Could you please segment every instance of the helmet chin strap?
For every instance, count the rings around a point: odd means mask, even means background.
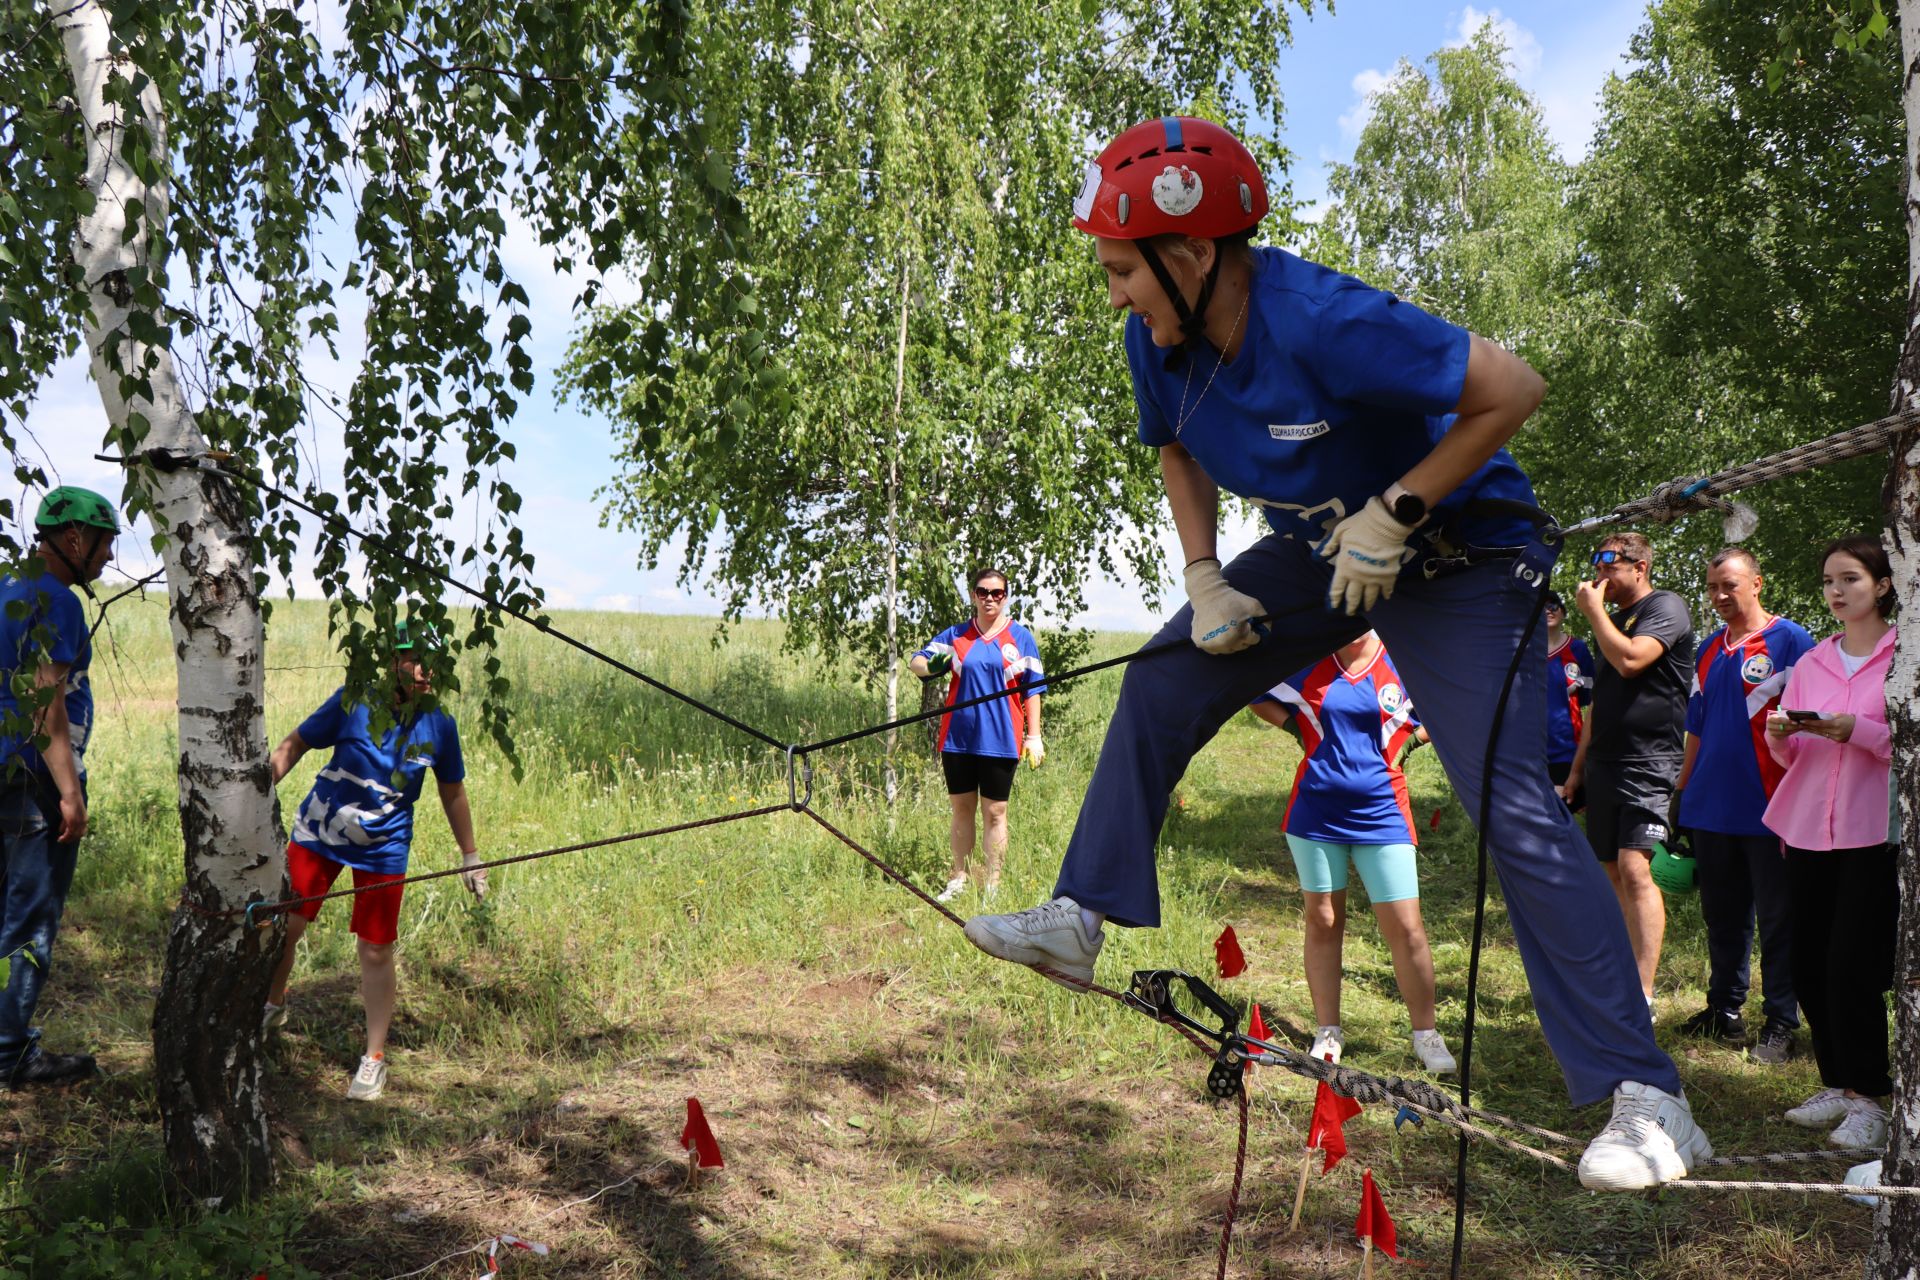
[[[1140,240],[1138,246],[1142,257],[1174,307],[1180,323],[1181,341],[1166,363],[1169,369],[1178,368],[1204,336],[1205,316],[1215,291],[1222,263],[1217,244],[1212,263],[1203,281],[1195,303],[1190,307],[1161,256],[1147,240]]]
[[[86,576],[81,567],[72,560],[56,539],[46,538],[41,540],[44,546],[50,549],[73,576],[75,585],[90,599],[95,599],[90,580]],[[93,552],[97,550],[99,545],[100,531],[95,531],[94,540],[85,554],[86,559],[91,559]]]

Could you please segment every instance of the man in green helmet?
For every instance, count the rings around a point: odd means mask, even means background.
[[[88,821],[84,756],[94,717],[88,675],[91,657],[90,635],[75,586],[84,588],[99,576],[112,553],[120,525],[114,506],[97,492],[65,485],[48,493],[38,507],[34,553],[45,569],[36,576],[0,575],[0,705],[7,719],[30,721],[31,732],[0,732],[0,955],[9,961],[7,983],[0,995],[0,1077],[11,1089],[78,1080],[95,1072],[92,1055],[43,1052],[31,1019],[50,969],[52,948]]]

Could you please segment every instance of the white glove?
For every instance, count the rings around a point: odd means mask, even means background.
[[[1031,769],[1038,769],[1044,761],[1046,752],[1042,738],[1036,734],[1026,736],[1024,743],[1024,753]]]
[[[487,871],[478,865],[483,860],[477,851],[463,856],[460,879],[476,900],[484,899],[488,886]]]
[[[1392,594],[1398,574],[1409,556],[1406,541],[1417,528],[1397,521],[1378,495],[1355,514],[1337,524],[1318,549],[1320,555],[1335,567],[1328,597],[1329,606],[1351,615],[1367,611]]]
[[[1257,626],[1252,620],[1266,614],[1267,610],[1259,601],[1236,590],[1227,582],[1218,559],[1205,558],[1188,565],[1183,574],[1187,593],[1193,610],[1191,636],[1193,643],[1204,651],[1217,654],[1233,653],[1258,643],[1265,633],[1264,623]]]

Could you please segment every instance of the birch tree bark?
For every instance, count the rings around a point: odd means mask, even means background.
[[[190,466],[169,470],[129,467],[129,504],[148,511],[163,543],[178,682],[179,808],[185,848],[185,895],[174,914],[153,1026],[156,1086],[168,1163],[179,1192],[212,1206],[264,1190],[273,1176],[263,1095],[261,1005],[285,928],[276,914],[270,927],[250,928],[227,912],[282,895],[284,872],[265,741],[262,617],[255,583],[248,498],[218,474]],[[110,17],[99,3],[53,4],[86,138],[86,185],[94,204],[76,229],[71,250],[86,282],[91,311],[87,337],[93,375],[123,452],[197,457],[208,448],[178,383],[151,253],[168,215],[166,125],[155,86],[112,45]]]

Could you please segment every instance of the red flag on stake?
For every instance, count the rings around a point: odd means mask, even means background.
[[[1216,957],[1219,974],[1224,979],[1229,979],[1237,976],[1246,969],[1246,961],[1233,927],[1228,924],[1216,941]]]
[[[694,1154],[699,1168],[718,1168],[725,1166],[719,1146],[710,1128],[701,1105],[696,1097],[687,1097],[688,1118],[681,1137],[682,1147]]]
[[[1356,1235],[1363,1241],[1369,1241],[1373,1247],[1396,1259],[1396,1228],[1389,1214],[1369,1168],[1363,1174],[1362,1200],[1355,1226]]]
[[[1254,1039],[1266,1041],[1271,1039],[1270,1033],[1264,1022],[1258,1002],[1252,1005],[1251,1015],[1247,1035]],[[1243,1062],[1243,1071],[1248,1070],[1254,1065],[1251,1061]]]
[[[1429,827],[1430,831],[1437,831],[1441,821],[1443,812],[1443,807],[1437,807],[1432,813],[1429,822]]]
[[[1322,1150],[1325,1155],[1323,1173],[1330,1171],[1348,1152],[1342,1126],[1346,1120],[1360,1113],[1362,1107],[1358,1101],[1336,1093],[1323,1081],[1318,1084],[1307,1143],[1308,1148]]]

